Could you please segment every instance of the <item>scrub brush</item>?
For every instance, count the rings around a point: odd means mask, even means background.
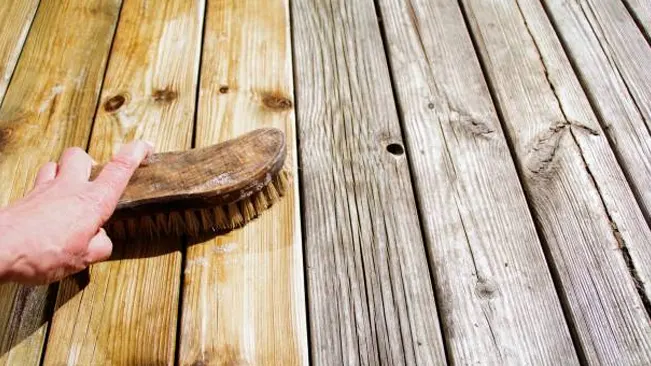
[[[264,128],[253,131],[231,140],[207,147],[183,152],[172,152],[153,154],[136,170],[118,203],[116,210],[105,226],[107,233],[114,239],[145,237],[189,235],[195,237],[203,234],[226,232],[243,226],[258,216],[275,203],[288,191],[288,173],[283,168],[286,156],[286,144],[283,132],[272,128]],[[102,166],[96,166],[91,174],[91,180],[101,171]]]

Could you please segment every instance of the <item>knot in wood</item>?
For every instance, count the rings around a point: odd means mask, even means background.
[[[270,93],[272,94],[265,94],[262,99],[262,103],[268,108],[275,110],[287,110],[292,108],[293,104],[291,100],[286,97],[282,95],[276,94]]]
[[[114,96],[110,98],[104,103],[104,107],[105,111],[110,113],[115,111],[118,109],[125,103],[126,99],[123,95],[117,94],[119,95]]]
[[[13,129],[9,127],[5,127],[0,129],[0,149],[5,146],[8,145],[11,140],[13,133]]]
[[[154,101],[164,103],[168,103],[174,100],[178,97],[178,93],[176,91],[168,89],[163,89],[161,90],[156,90],[152,95]]]
[[[479,279],[475,287],[475,292],[477,296],[483,299],[492,299],[498,295],[498,288],[496,284],[492,281],[484,279]]]
[[[221,94],[225,94],[229,92],[229,86],[225,85],[221,85],[223,86],[220,86],[219,91]]]

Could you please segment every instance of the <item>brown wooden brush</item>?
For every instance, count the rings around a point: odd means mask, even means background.
[[[160,153],[151,155],[135,172],[121,198],[113,215],[105,227],[109,235],[115,239],[143,237],[190,235],[194,236],[214,232],[225,232],[241,227],[258,216],[282,197],[288,189],[288,174],[283,168],[286,156],[286,144],[283,132],[272,128],[263,128],[251,132],[234,139],[208,147],[181,152]],[[91,175],[91,180],[101,171],[102,166],[95,166]]]

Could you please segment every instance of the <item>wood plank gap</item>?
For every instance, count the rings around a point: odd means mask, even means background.
[[[124,143],[135,139],[152,140],[158,152],[187,150],[191,148],[199,67],[204,0],[177,0],[161,3],[144,0],[124,0],[101,93],[101,107],[97,109],[88,151],[97,161],[108,161]],[[107,261],[91,266],[88,283],[79,288],[71,277],[62,281],[45,359],[45,365],[74,364],[174,364],[181,287],[182,239],[164,237],[114,242],[113,256]],[[143,225],[147,222],[138,222],[134,225]]]
[[[26,40],[31,29],[32,25],[40,4],[40,0],[26,0],[21,2],[15,1],[4,1],[0,6],[0,23],[4,26],[2,39],[0,39],[0,108],[2,105],[5,94],[11,82],[15,68],[21,55]],[[12,29],[17,26],[19,29]],[[27,6],[27,10],[22,8]],[[22,19],[25,15],[27,19]]]
[[[573,345],[577,353],[577,356],[581,365],[587,364],[586,352],[581,342],[578,334],[575,320],[571,313],[567,295],[563,287],[560,273],[558,267],[553,260],[550,247],[543,233],[540,222],[535,215],[533,210],[531,193],[523,188],[523,192],[528,210],[533,219],[534,227],[544,253],[545,261],[550,271],[555,289],[558,295],[562,309],[564,318],[567,323]],[[497,93],[487,74],[487,66],[483,57],[480,57],[481,51],[479,47],[477,38],[479,35],[472,32],[466,8],[462,0],[457,0],[460,9],[467,29],[482,72],[483,77],[486,82],[492,102],[502,129],[507,132],[503,110],[497,103]],[[524,188],[524,173],[520,164],[515,164],[515,168],[517,173],[519,184]],[[517,161],[517,157],[512,139],[506,138],[506,142],[513,161]]]
[[[305,206],[301,204],[299,213],[301,237],[301,246],[304,259],[303,264],[304,273],[303,282],[305,301],[306,326],[307,336],[307,356],[309,365],[314,365],[314,355],[312,351],[312,337],[310,336],[314,330],[310,321],[309,306],[310,298],[307,261],[305,257],[307,251],[305,237],[306,237]],[[297,73],[294,71],[297,69],[294,27],[295,15],[291,2],[295,0],[289,0],[288,8],[289,22],[289,31],[292,67],[292,80],[294,88],[294,100],[295,116],[294,129],[298,131],[299,118],[300,102],[297,97],[299,85],[297,78]],[[300,182],[302,183],[305,178],[302,171],[303,159],[301,147],[301,142],[300,133],[295,134],[297,161],[297,173],[300,177]],[[305,202],[305,190],[303,184],[298,184],[298,192],[299,202]]]
[[[97,103],[91,122],[90,127],[90,131],[84,150],[89,151],[90,144],[93,137],[95,124],[96,122],[97,116],[101,107],[101,103]],[[109,48],[107,60],[105,65],[109,65],[111,61],[111,58],[116,37],[117,31],[112,34],[111,44]],[[101,96],[104,90],[104,84],[108,71],[108,67],[105,67],[103,71],[99,88],[99,95]],[[118,11],[116,23],[116,30],[120,23],[120,19],[124,5],[124,0],[120,0],[119,10]],[[88,269],[85,270],[88,272]]]
[[[69,1],[45,1],[40,3],[31,25],[0,110],[1,149],[0,175],[11,178],[0,183],[0,205],[4,205],[22,197],[31,187],[35,173],[43,163],[57,159],[65,147],[76,146],[85,147],[91,118],[96,106],[101,81],[97,78],[106,65],[108,50],[115,26],[117,0],[95,1]],[[48,298],[50,288],[45,286],[29,287],[6,284],[0,287],[0,301],[4,310],[0,312],[0,326],[3,330],[0,363],[37,364],[42,359],[44,338],[48,325]],[[6,2],[10,4],[26,4],[26,2]],[[81,22],[85,24],[83,31],[79,32]],[[56,47],[66,43],[67,48]]]
[[[444,346],[441,337],[433,288],[409,173],[409,166],[405,157],[401,131],[386,60],[374,1],[299,1],[293,0],[297,100],[302,107],[297,110],[303,173],[306,247],[312,351],[314,363],[343,364],[441,364],[446,363]]]
[[[450,346],[450,358],[456,363],[468,364],[481,363],[517,364],[535,362],[577,362],[571,338],[537,234],[508,144],[500,128],[500,122],[458,4],[441,1],[381,1],[382,17],[387,36],[393,77],[411,161],[416,192],[425,208],[421,210],[431,258],[439,280],[436,286],[445,302],[441,307],[443,324]]]
[[[532,207],[559,271],[578,334],[588,363],[612,362],[625,360],[646,363],[651,355],[648,340],[651,335],[648,316],[637,294],[636,285],[621,254],[622,239],[639,249],[649,246],[649,229],[623,174],[575,75],[542,5],[536,1],[516,0],[490,4],[472,0],[463,0],[472,31],[482,42],[477,42],[481,56],[490,67],[486,69],[487,78],[496,91],[496,107],[503,109],[504,123],[514,144],[518,163],[522,165],[523,180],[531,198]]]
[[[627,9],[631,16],[649,44],[651,46],[651,3],[647,0],[622,0],[624,5]]]
[[[397,94],[397,89],[395,77],[393,72],[389,72],[389,77],[394,102],[397,106],[401,140],[404,141],[404,153],[409,169],[409,177],[412,187],[416,188],[417,186],[414,175],[415,167],[410,155],[416,148],[411,146],[410,139],[406,138],[404,113],[400,112],[402,108],[400,99]],[[383,47],[382,47],[389,70],[393,70],[392,62],[388,52],[389,46],[389,42],[387,39],[386,29],[382,23],[382,11],[378,0],[374,0],[374,5]],[[419,230],[425,246],[432,245],[425,230],[424,215],[424,211],[420,194],[415,194],[414,198],[416,209],[418,213]],[[441,302],[439,298],[443,296],[438,289],[436,278],[432,267],[435,261],[430,250],[426,252],[429,275],[434,289],[433,295],[437,310],[441,308]],[[444,357],[447,365],[454,365],[451,355],[452,349],[449,339],[445,337],[444,324],[441,311],[437,311],[437,315],[439,327],[442,337]]]
[[[560,3],[554,0],[544,0],[542,6],[556,32],[591,106],[604,130],[609,143],[618,160],[648,224],[651,223],[651,195],[648,188],[651,184],[651,109],[648,105],[651,101],[651,77],[646,66],[651,63],[651,46],[645,41],[625,5],[618,2],[607,2],[593,7],[591,0],[580,3]],[[633,252],[624,244],[623,254],[648,312],[651,294],[651,254],[633,248]]]

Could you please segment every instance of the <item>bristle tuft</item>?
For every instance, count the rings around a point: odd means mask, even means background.
[[[198,214],[200,218],[202,231],[206,232],[213,231],[215,227],[214,216],[212,210],[208,209],[202,209],[197,211]]]
[[[111,237],[117,240],[121,240],[129,238],[146,237],[154,238],[160,235],[171,236],[187,235],[196,237],[203,233],[232,230],[240,227],[257,217],[287,194],[289,185],[289,174],[283,169],[261,190],[242,200],[222,206],[211,208],[191,210],[180,212],[159,213],[152,216],[146,216],[113,221],[106,225],[106,229]]]
[[[156,215],[155,220],[157,231],[161,234],[168,235],[172,234],[171,233],[168,214],[160,213]]]
[[[287,192],[287,191],[289,184],[289,179],[288,174],[286,171],[282,170],[276,176],[273,180],[273,184],[278,192],[279,196],[284,196]]]
[[[143,216],[140,221],[140,226],[139,231],[143,233],[150,238],[152,238],[158,236],[158,230],[153,217],[152,217],[148,215],[147,216]]]
[[[132,238],[137,236],[139,232],[138,227],[138,222],[139,220],[134,218],[130,218],[126,220],[126,230],[128,237]]]
[[[239,227],[244,224],[245,220],[236,203],[233,203],[228,205],[228,215],[230,222],[230,228],[235,228]]]
[[[239,202],[240,211],[243,217],[243,219],[244,223],[248,222],[254,219],[254,218],[258,216],[253,203],[250,199],[247,198]]]
[[[223,206],[222,208],[221,206],[213,209],[215,228],[222,230],[228,230],[232,228],[230,219],[229,219],[226,211]]]
[[[171,212],[169,215],[169,220],[170,234],[175,236],[179,236],[183,234],[185,230],[183,217],[182,216],[179,212]]]
[[[108,229],[107,230],[110,237],[117,240],[122,240],[126,239],[126,233],[125,226],[123,221],[115,221],[108,225]]]
[[[268,208],[269,208],[269,204],[263,192],[258,192],[254,194],[252,198],[256,212],[258,215]]]
[[[280,196],[276,188],[274,183],[273,183],[266,185],[263,191],[270,205],[272,205],[280,199]]]
[[[186,210],[184,213],[184,221],[186,229],[187,234],[192,237],[197,237],[201,231],[201,222],[198,216],[191,210]]]

